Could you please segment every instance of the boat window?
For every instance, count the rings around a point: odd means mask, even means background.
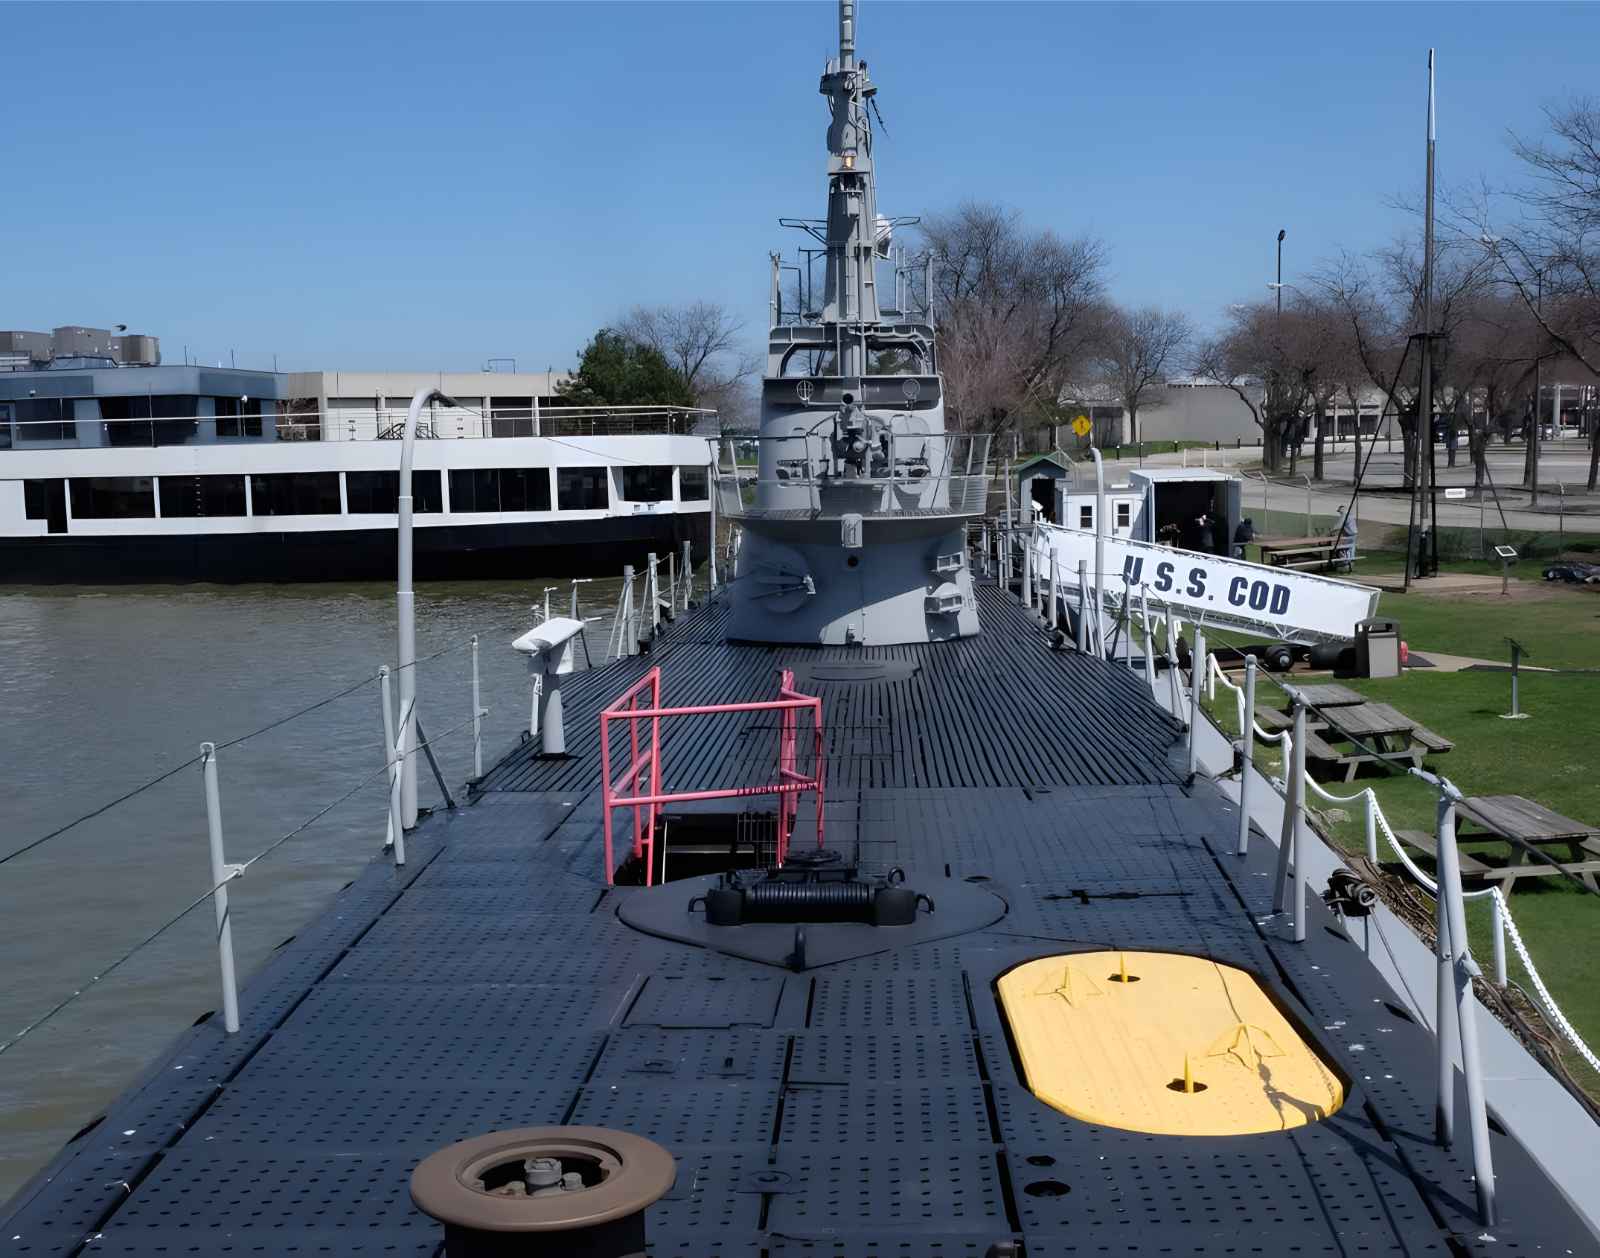
[[[607,469],[603,467],[566,467],[557,469],[558,493],[558,505],[560,510],[581,510],[604,509],[609,506],[609,492],[607,482]]]
[[[684,466],[679,468],[680,501],[705,501],[709,499],[709,482],[708,469],[703,466]]]
[[[1125,501],[1116,503],[1116,528],[1128,528],[1131,523],[1131,503]]]
[[[513,468],[509,469],[457,469],[450,472],[451,511],[455,513],[529,511],[546,511],[550,509],[549,471],[545,468]]]
[[[341,512],[339,474],[335,472],[256,474],[251,476],[252,513],[256,516],[337,514]]]
[[[529,437],[534,436],[533,397],[494,397],[490,414],[490,435],[497,437]]]
[[[672,466],[624,466],[622,473],[624,499],[633,502],[648,502],[671,501],[673,496],[672,485]]]
[[[96,477],[92,478],[71,478],[70,492],[72,514],[75,519],[155,518],[154,477]]]
[[[786,377],[814,377],[835,375],[837,356],[832,348],[797,346],[786,352],[779,374]]]
[[[1079,528],[1087,530],[1094,528],[1093,512],[1093,505],[1085,504],[1079,506]]]
[[[14,401],[14,419],[18,423],[17,436],[18,443],[41,441],[76,441],[75,399],[30,398]]]
[[[24,481],[25,514],[28,519],[47,520],[47,532],[53,534],[67,533],[68,529],[66,514],[66,482],[60,478]]]
[[[199,476],[160,476],[161,516],[165,518],[241,517],[247,515],[244,475],[203,475]]]
[[[347,511],[351,514],[396,514],[400,473],[395,470],[355,471],[346,473],[346,495]],[[414,471],[412,480],[413,508],[415,513],[438,512],[442,510],[440,473],[436,471]]]
[[[262,437],[262,403],[260,398],[245,399],[230,397],[216,397],[214,401],[216,420],[216,433],[217,437]]]
[[[106,443],[113,446],[150,446],[183,444],[193,439],[198,429],[196,420],[198,397],[182,395],[131,395],[127,396],[107,396],[99,398],[101,418],[105,421]]]
[[[868,341],[867,375],[923,375],[921,355],[914,346],[902,343],[898,344],[877,343]]]

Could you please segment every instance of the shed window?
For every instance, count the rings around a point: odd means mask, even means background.
[[[160,478],[161,500],[161,514],[163,518],[240,517],[247,515],[244,475],[200,475],[196,476],[164,476]]]
[[[73,518],[80,519],[155,518],[154,477],[96,477],[70,479],[70,494]]]
[[[633,502],[647,502],[668,501],[672,500],[672,468],[668,466],[625,466],[623,470],[623,492],[625,500]]]
[[[603,467],[569,467],[557,469],[558,505],[560,510],[583,510],[604,509],[609,506],[609,492],[607,482],[607,469]]]
[[[339,482],[339,473],[335,472],[258,474],[251,476],[252,512],[256,516],[339,514],[341,510]]]
[[[397,514],[399,474],[396,470],[354,471],[346,473],[346,499],[348,512],[352,514]],[[414,471],[412,481],[413,511],[417,513],[438,512],[442,509],[440,472],[436,471]]]
[[[1094,526],[1093,513],[1093,506],[1089,504],[1084,504],[1079,506],[1079,529],[1092,530]]]

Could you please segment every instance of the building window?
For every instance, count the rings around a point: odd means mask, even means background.
[[[355,471],[346,473],[346,501],[349,514],[397,514],[399,471],[383,471]],[[442,511],[441,480],[439,471],[414,471],[412,480],[413,512],[418,513],[436,513]]]
[[[570,467],[557,469],[558,495],[559,510],[583,510],[606,509],[609,505],[608,475],[605,467]]]
[[[339,473],[335,472],[303,473],[257,474],[251,476],[252,511],[255,516],[340,514]]]
[[[655,502],[672,500],[672,468],[668,466],[625,466],[622,470],[623,492],[624,499],[631,502]]]
[[[1085,530],[1092,530],[1094,526],[1093,513],[1093,505],[1085,504],[1079,506],[1079,528]]]
[[[72,514],[75,519],[155,518],[154,478],[148,477],[96,477],[70,479],[70,491]]]
[[[160,481],[162,518],[240,517],[247,515],[244,475],[201,475],[197,476],[161,476]]]
[[[258,398],[245,399],[228,397],[216,397],[214,401],[216,420],[216,434],[219,438],[262,437],[262,401]]]
[[[548,511],[550,507],[550,491],[549,472],[547,468],[513,468],[509,469],[457,469],[450,472],[451,508],[453,513],[527,511]]]
[[[679,470],[680,501],[704,501],[709,499],[709,488],[708,469],[703,466],[683,466]]]
[[[1131,525],[1131,502],[1117,502],[1115,506],[1116,512],[1116,528],[1125,529]]]

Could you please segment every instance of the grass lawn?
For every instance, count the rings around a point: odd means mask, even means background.
[[[1505,674],[1473,671],[1446,673],[1418,669],[1394,679],[1355,679],[1344,683],[1404,712],[1457,743],[1454,752],[1429,758],[1428,767],[1449,777],[1464,794],[1521,794],[1582,821],[1600,821],[1600,778],[1595,752],[1600,745],[1600,676],[1524,673],[1521,687],[1522,705],[1532,718],[1514,722],[1498,718],[1509,707],[1509,679]],[[1559,876],[1521,881],[1509,901],[1515,919],[1551,993],[1592,1048],[1600,1043],[1600,901]],[[1327,788],[1341,796],[1371,785],[1393,829],[1434,829],[1436,795],[1423,781],[1402,774],[1365,773],[1352,784],[1332,783]],[[1313,797],[1322,812],[1318,826],[1347,851],[1365,849],[1361,805],[1329,805]],[[1475,955],[1487,971],[1492,959],[1487,900],[1467,905]],[[1600,599],[1595,600],[1577,640],[1564,646],[1568,656],[1595,658],[1600,640]],[[1220,690],[1213,714],[1226,731],[1238,730],[1231,693]],[[1600,1096],[1600,1081],[1573,1052],[1565,1054],[1569,1066],[1594,1096]],[[1489,863],[1506,861],[1505,844],[1468,843],[1463,848]],[[1454,651],[1482,641],[1483,635],[1507,631],[1499,616],[1490,627],[1467,630]],[[1282,774],[1277,747],[1257,747],[1256,762],[1268,773]],[[1532,988],[1508,943],[1508,974],[1531,993]],[[1403,619],[1408,637],[1425,654],[1427,639],[1410,627],[1419,621]],[[1275,687],[1257,687],[1260,701],[1282,704]],[[1433,623],[1440,632],[1453,628],[1442,611]],[[1380,858],[1390,858],[1380,837]],[[1559,641],[1559,626],[1548,629]]]

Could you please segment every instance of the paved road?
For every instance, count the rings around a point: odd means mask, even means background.
[[[1483,494],[1481,520],[1490,535],[1498,528],[1502,509],[1506,527],[1517,530],[1600,534],[1600,494],[1585,493],[1589,453],[1583,441],[1546,442],[1541,451],[1541,493],[1537,508],[1530,509],[1529,494],[1521,488],[1524,450],[1520,443],[1491,445],[1488,458],[1489,473],[1500,501],[1488,491]],[[1391,450],[1381,439],[1374,451],[1363,445],[1364,478],[1358,520],[1405,526],[1409,510],[1408,499],[1400,492],[1402,456],[1398,439]],[[1480,527],[1480,495],[1473,489],[1474,471],[1463,444],[1455,468],[1448,468],[1443,447],[1439,451],[1439,483],[1443,488],[1465,487],[1469,496],[1465,501],[1439,500],[1441,527]],[[1327,452],[1325,463],[1326,480],[1312,485],[1309,498],[1311,515],[1328,515],[1349,502],[1354,481],[1353,450],[1349,442]],[[1144,461],[1145,466],[1206,466],[1232,468],[1259,463],[1261,450],[1248,448],[1151,456]],[[1306,512],[1309,497],[1304,479],[1284,476],[1265,489],[1268,509],[1281,512]],[[1263,486],[1258,473],[1246,475],[1245,515],[1261,511]],[[1107,463],[1108,479],[1120,480],[1140,463],[1135,459]],[[1300,466],[1310,472],[1309,448]]]

